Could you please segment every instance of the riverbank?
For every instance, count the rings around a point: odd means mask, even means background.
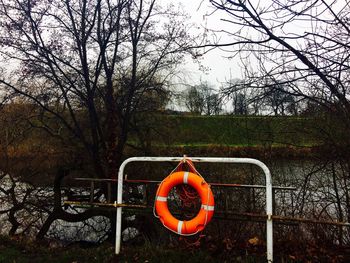
[[[123,246],[123,250],[119,256],[114,255],[114,246],[110,243],[106,243],[98,245],[79,243],[63,246],[60,243],[53,240],[43,243],[39,243],[21,238],[0,236],[0,263],[30,263],[34,262],[39,263],[101,263],[124,262],[144,262],[150,263],[154,262],[171,263],[181,262],[182,263],[188,262],[195,263],[213,263],[217,262],[217,258],[210,251],[194,250],[186,250],[155,247],[150,245],[145,244],[141,246]],[[239,255],[234,258],[234,261],[226,261],[229,262],[265,262],[265,255]]]
[[[105,243],[98,245],[86,243],[74,243],[63,246],[60,242],[53,240],[40,243],[21,237],[11,237],[0,236],[0,263],[29,263],[33,262],[40,263],[109,263],[116,262],[173,263],[181,262],[202,263],[227,262],[250,262],[261,263],[266,261],[265,250],[264,246],[260,247],[248,242],[246,246],[237,245],[232,247],[223,247],[221,252],[209,247],[205,249],[201,248],[193,247],[187,249],[176,247],[176,248],[153,246],[147,243],[140,245],[124,244],[121,254],[117,257],[114,253],[114,246],[110,243]],[[275,249],[275,262],[349,262],[350,258],[350,247],[328,247],[320,248],[310,244],[306,244],[302,247],[295,246],[291,243],[287,244],[276,244]]]

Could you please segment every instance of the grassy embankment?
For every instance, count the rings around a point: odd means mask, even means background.
[[[209,154],[216,156],[224,155],[233,156],[244,156],[249,155],[258,157],[273,154],[288,157],[307,156],[316,152],[323,147],[325,135],[328,131],[326,122],[310,118],[298,117],[250,116],[186,116],[163,115],[155,117],[149,121],[156,129],[152,129],[145,135],[138,142],[135,135],[131,137],[133,145],[149,140],[147,145],[151,145],[154,153],[158,154],[184,153]]]
[[[284,158],[305,158],[326,152],[324,135],[335,130],[333,126],[316,119],[297,117],[249,116],[187,116],[158,114],[138,116],[141,124],[138,131],[130,134],[128,143],[133,145],[142,146],[143,150],[128,147],[124,156],[150,155],[159,156],[180,156],[184,154],[191,156],[205,156],[250,157],[264,160],[271,157]],[[28,179],[38,174],[54,174],[59,166],[65,163],[70,163],[74,156],[81,158],[88,153],[76,142],[64,141],[48,136],[44,131],[30,127],[23,116],[18,122],[12,121],[12,117],[17,120],[17,115],[10,117],[3,113],[0,123],[7,123],[6,129],[1,130],[0,145],[0,170]],[[51,176],[45,176],[49,181]]]
[[[324,149],[324,134],[334,130],[332,126],[316,119],[296,117],[236,116],[191,116],[169,115],[146,115],[140,117],[142,125],[137,133],[132,133],[129,138],[129,143],[138,146],[143,145],[148,154],[162,156],[179,156],[186,154],[193,156],[226,156],[263,158],[273,156],[289,158],[301,158],[311,156],[318,153]],[[6,141],[14,141],[5,149],[0,150],[0,159],[7,162],[1,162],[0,169],[14,171],[15,175],[24,172],[28,178],[28,163],[34,172],[43,171],[47,172],[52,168],[56,167],[56,163],[61,164],[65,159],[69,161],[76,150],[75,145],[67,143],[63,145],[47,135],[43,130],[30,129],[24,120],[18,123],[8,122],[6,135],[10,137],[0,141],[1,148],[6,147]],[[128,147],[126,154],[132,156],[146,154]],[[3,166],[7,163],[7,168]]]
[[[210,150],[227,152],[227,150],[239,153],[242,149],[254,152],[259,152],[273,149],[279,153],[280,149],[291,151],[296,149],[301,151],[322,145],[324,141],[324,134],[330,134],[326,123],[317,119],[298,117],[278,116],[233,116],[229,115],[209,116],[173,115],[157,114],[153,115],[144,114],[136,116],[139,124],[137,131],[132,131],[129,137],[129,144],[150,148],[154,154],[163,154],[168,149],[170,154],[174,151],[197,151]],[[11,121],[15,117],[11,116],[5,120],[8,126],[0,141],[0,146],[5,146],[10,140],[11,144],[6,150],[10,157],[28,156],[44,154],[57,155],[61,157],[62,153],[70,150],[74,151],[74,139],[70,144],[68,138],[63,146],[61,141],[57,141],[46,134],[43,130],[33,129],[24,119],[17,122]]]
[[[116,256],[114,253],[114,248],[113,244],[105,243],[101,245],[86,247],[76,244],[63,247],[54,243],[41,244],[25,239],[0,236],[0,262],[3,263],[66,263],[113,263],[117,262],[124,263],[128,262],[143,263],[204,263],[227,262],[261,263],[266,262],[265,247],[236,247],[233,251],[226,253],[218,254],[210,249],[202,249],[171,247],[173,248],[156,246],[147,243],[141,246],[128,246],[124,244],[120,255]],[[276,262],[294,263],[299,262],[350,262],[349,249],[345,247],[341,249],[327,248],[319,248],[309,244],[299,248],[287,243],[283,246],[276,249],[274,258]]]

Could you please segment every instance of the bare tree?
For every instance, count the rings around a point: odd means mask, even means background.
[[[197,114],[202,114],[204,110],[204,100],[203,96],[195,86],[191,86],[186,92],[184,99],[186,108],[192,113]]]
[[[128,137],[129,123],[133,114],[139,109],[139,105],[144,106],[143,99],[148,92],[162,92],[166,84],[167,77],[171,74],[180,58],[189,40],[184,26],[179,26],[184,16],[172,10],[161,10],[154,1],[141,0],[137,1],[123,0],[115,2],[98,0],[94,1],[2,1],[0,6],[1,26],[1,36],[0,41],[2,48],[1,56],[11,62],[16,63],[12,71],[0,80],[2,87],[28,99],[32,103],[37,104],[48,116],[56,118],[74,139],[79,141],[88,152],[94,165],[95,172],[105,177],[115,176],[117,163],[121,160],[124,147]],[[56,129],[43,120],[42,127],[54,136],[58,133]],[[156,23],[161,15],[163,23]]]
[[[264,88],[275,85],[277,83],[284,86],[283,92],[293,95],[298,99],[302,98],[313,101],[328,108],[336,108],[344,116],[349,116],[350,106],[348,97],[349,93],[348,82],[349,49],[347,44],[349,32],[348,14],[349,8],[346,1],[306,1],[281,0],[260,2],[236,0],[220,1],[211,0],[212,5],[224,15],[222,19],[230,24],[234,29],[226,33],[231,40],[226,43],[215,42],[209,45],[231,47],[234,56],[239,51],[245,64],[246,78],[251,80],[251,87]],[[246,52],[250,52],[248,57],[242,54]]]
[[[202,82],[198,85],[192,86],[187,90],[184,98],[183,98],[185,105],[189,111],[196,114],[215,115],[219,114],[222,110],[222,102],[218,92],[216,92],[214,88],[212,88],[208,82]]]
[[[207,82],[201,82],[198,88],[203,95],[204,101],[204,113],[207,115],[218,115],[222,110],[222,102],[220,97],[217,91]]]
[[[226,83],[225,83],[220,92],[222,93],[223,97],[225,97],[228,101],[232,100],[233,114],[238,115],[247,115],[248,113],[249,101],[248,94],[248,90],[246,86],[244,81],[239,79],[231,79]]]
[[[215,39],[229,39],[225,42],[215,41],[204,46],[223,47],[230,52],[232,57],[237,56],[241,58],[247,86],[256,91],[259,98],[264,99],[272,89],[274,94],[278,93],[293,96],[293,105],[306,105],[312,103],[319,105],[324,113],[331,117],[337,124],[337,130],[346,134],[350,131],[349,68],[349,47],[347,43],[350,30],[348,19],[349,7],[347,2],[338,0],[330,3],[326,1],[305,1],[283,0],[258,2],[237,0],[219,1],[209,1],[218,12],[222,14],[222,20],[227,22],[232,30],[223,30],[227,37]],[[328,137],[335,133],[324,133],[324,143],[337,148],[340,152],[345,153],[343,148],[350,144],[347,135],[341,141]]]
[[[116,177],[118,166],[122,160],[133,116],[147,107],[159,107],[157,103],[146,103],[159,94],[164,94],[169,77],[175,72],[176,68],[192,38],[187,32],[186,16],[174,8],[162,8],[156,4],[156,0],[95,0],[87,1],[45,0],[41,1],[27,0],[2,0],[0,4],[0,54],[1,60],[11,64],[11,68],[3,66],[4,73],[0,79],[0,92],[7,92],[36,107],[37,119],[30,124],[43,130],[53,138],[58,138],[62,144],[75,149],[76,158],[72,156],[72,166],[62,167],[56,171],[54,207],[38,236],[43,237],[53,220],[59,218],[67,220],[81,220],[96,213],[89,211],[80,215],[71,215],[62,210],[59,187],[63,178],[67,176],[78,159],[81,167],[90,167],[85,171],[96,177]]]
[[[297,113],[296,103],[294,97],[288,92],[284,92],[284,88],[277,84],[273,85],[268,85],[268,87],[263,91],[264,97],[264,104],[273,112],[275,116],[280,115],[284,116],[285,115],[289,114],[296,115]]]
[[[323,177],[322,186],[325,190],[322,197],[328,206],[335,207],[336,214],[331,214],[339,220],[348,217],[349,210],[348,197],[349,169],[349,152],[344,149],[350,146],[349,136],[350,128],[350,90],[349,86],[350,54],[349,37],[350,33],[349,12],[349,2],[340,0],[329,1],[321,0],[276,0],[266,1],[232,0],[222,1],[210,0],[216,14],[220,14],[223,21],[228,22],[229,30],[220,30],[227,36],[214,38],[221,40],[227,38],[227,42],[214,41],[203,46],[223,47],[230,52],[232,57],[240,56],[246,79],[249,87],[255,90],[260,98],[265,98],[272,90],[275,112],[281,114],[286,110],[285,98],[294,97],[290,102],[290,111],[295,112],[294,105],[299,104],[308,105],[308,110],[313,112],[321,121],[313,123],[318,137],[323,143],[328,155],[323,160],[323,169],[330,169],[330,173]],[[328,209],[324,207],[315,207],[313,214],[321,214]],[[312,193],[316,192],[311,188],[304,191]],[[345,185],[344,190],[340,190],[340,185]],[[340,169],[338,163],[342,164]]]

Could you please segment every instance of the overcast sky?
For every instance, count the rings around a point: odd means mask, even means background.
[[[241,71],[236,60],[228,59],[226,58],[229,54],[217,49],[216,49],[209,52],[201,58],[201,64],[209,70],[205,73],[201,72],[197,64],[192,63],[190,58],[184,66],[184,80],[189,84],[198,83],[200,80],[207,81],[217,88],[220,86],[220,83],[231,78],[240,78],[241,74]],[[166,3],[180,4],[183,5],[186,12],[190,14],[191,18],[191,22],[195,23],[200,26],[206,27],[217,30],[222,29],[228,29],[228,24],[221,21],[220,13],[215,13],[208,16],[214,10],[208,0],[178,0],[174,1],[168,0],[160,0]]]

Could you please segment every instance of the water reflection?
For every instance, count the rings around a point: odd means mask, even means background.
[[[347,221],[350,201],[348,193],[349,178],[346,174],[347,170],[338,163],[309,161],[311,160],[274,160],[266,163],[271,170],[273,185],[297,187],[297,191],[279,190],[275,192],[274,215],[293,216],[330,220]],[[49,187],[37,187],[20,181],[7,175],[1,175],[0,180],[0,221],[2,226],[0,230],[0,234],[8,234],[14,226],[11,220],[11,212],[15,217],[19,226],[14,232],[35,236],[53,208],[53,189]],[[83,240],[91,242],[101,242],[107,238],[111,227],[109,218],[101,216],[96,216],[82,222],[72,223],[61,220],[55,220],[48,232],[48,237],[72,242]],[[221,188],[213,187],[216,204],[216,211],[236,213],[249,212],[264,214],[265,208],[265,189],[255,189]],[[198,164],[197,168],[208,182],[255,184],[265,184],[262,171],[252,165],[224,165]],[[160,180],[167,176],[168,171],[172,171],[169,164],[163,164],[162,168],[152,166],[129,167],[127,171],[129,179],[145,179]],[[127,202],[140,203],[146,202],[152,207],[157,186],[155,185],[149,187],[130,185],[125,188],[125,197]],[[68,198],[67,193],[72,192],[78,195],[86,195],[90,193],[84,188],[76,187],[62,190],[63,201]],[[136,227],[131,226],[124,230],[123,241],[137,236],[141,233]],[[67,213],[81,213],[84,208],[68,207]],[[178,202],[176,196],[171,199]],[[149,216],[153,218],[151,212]]]

